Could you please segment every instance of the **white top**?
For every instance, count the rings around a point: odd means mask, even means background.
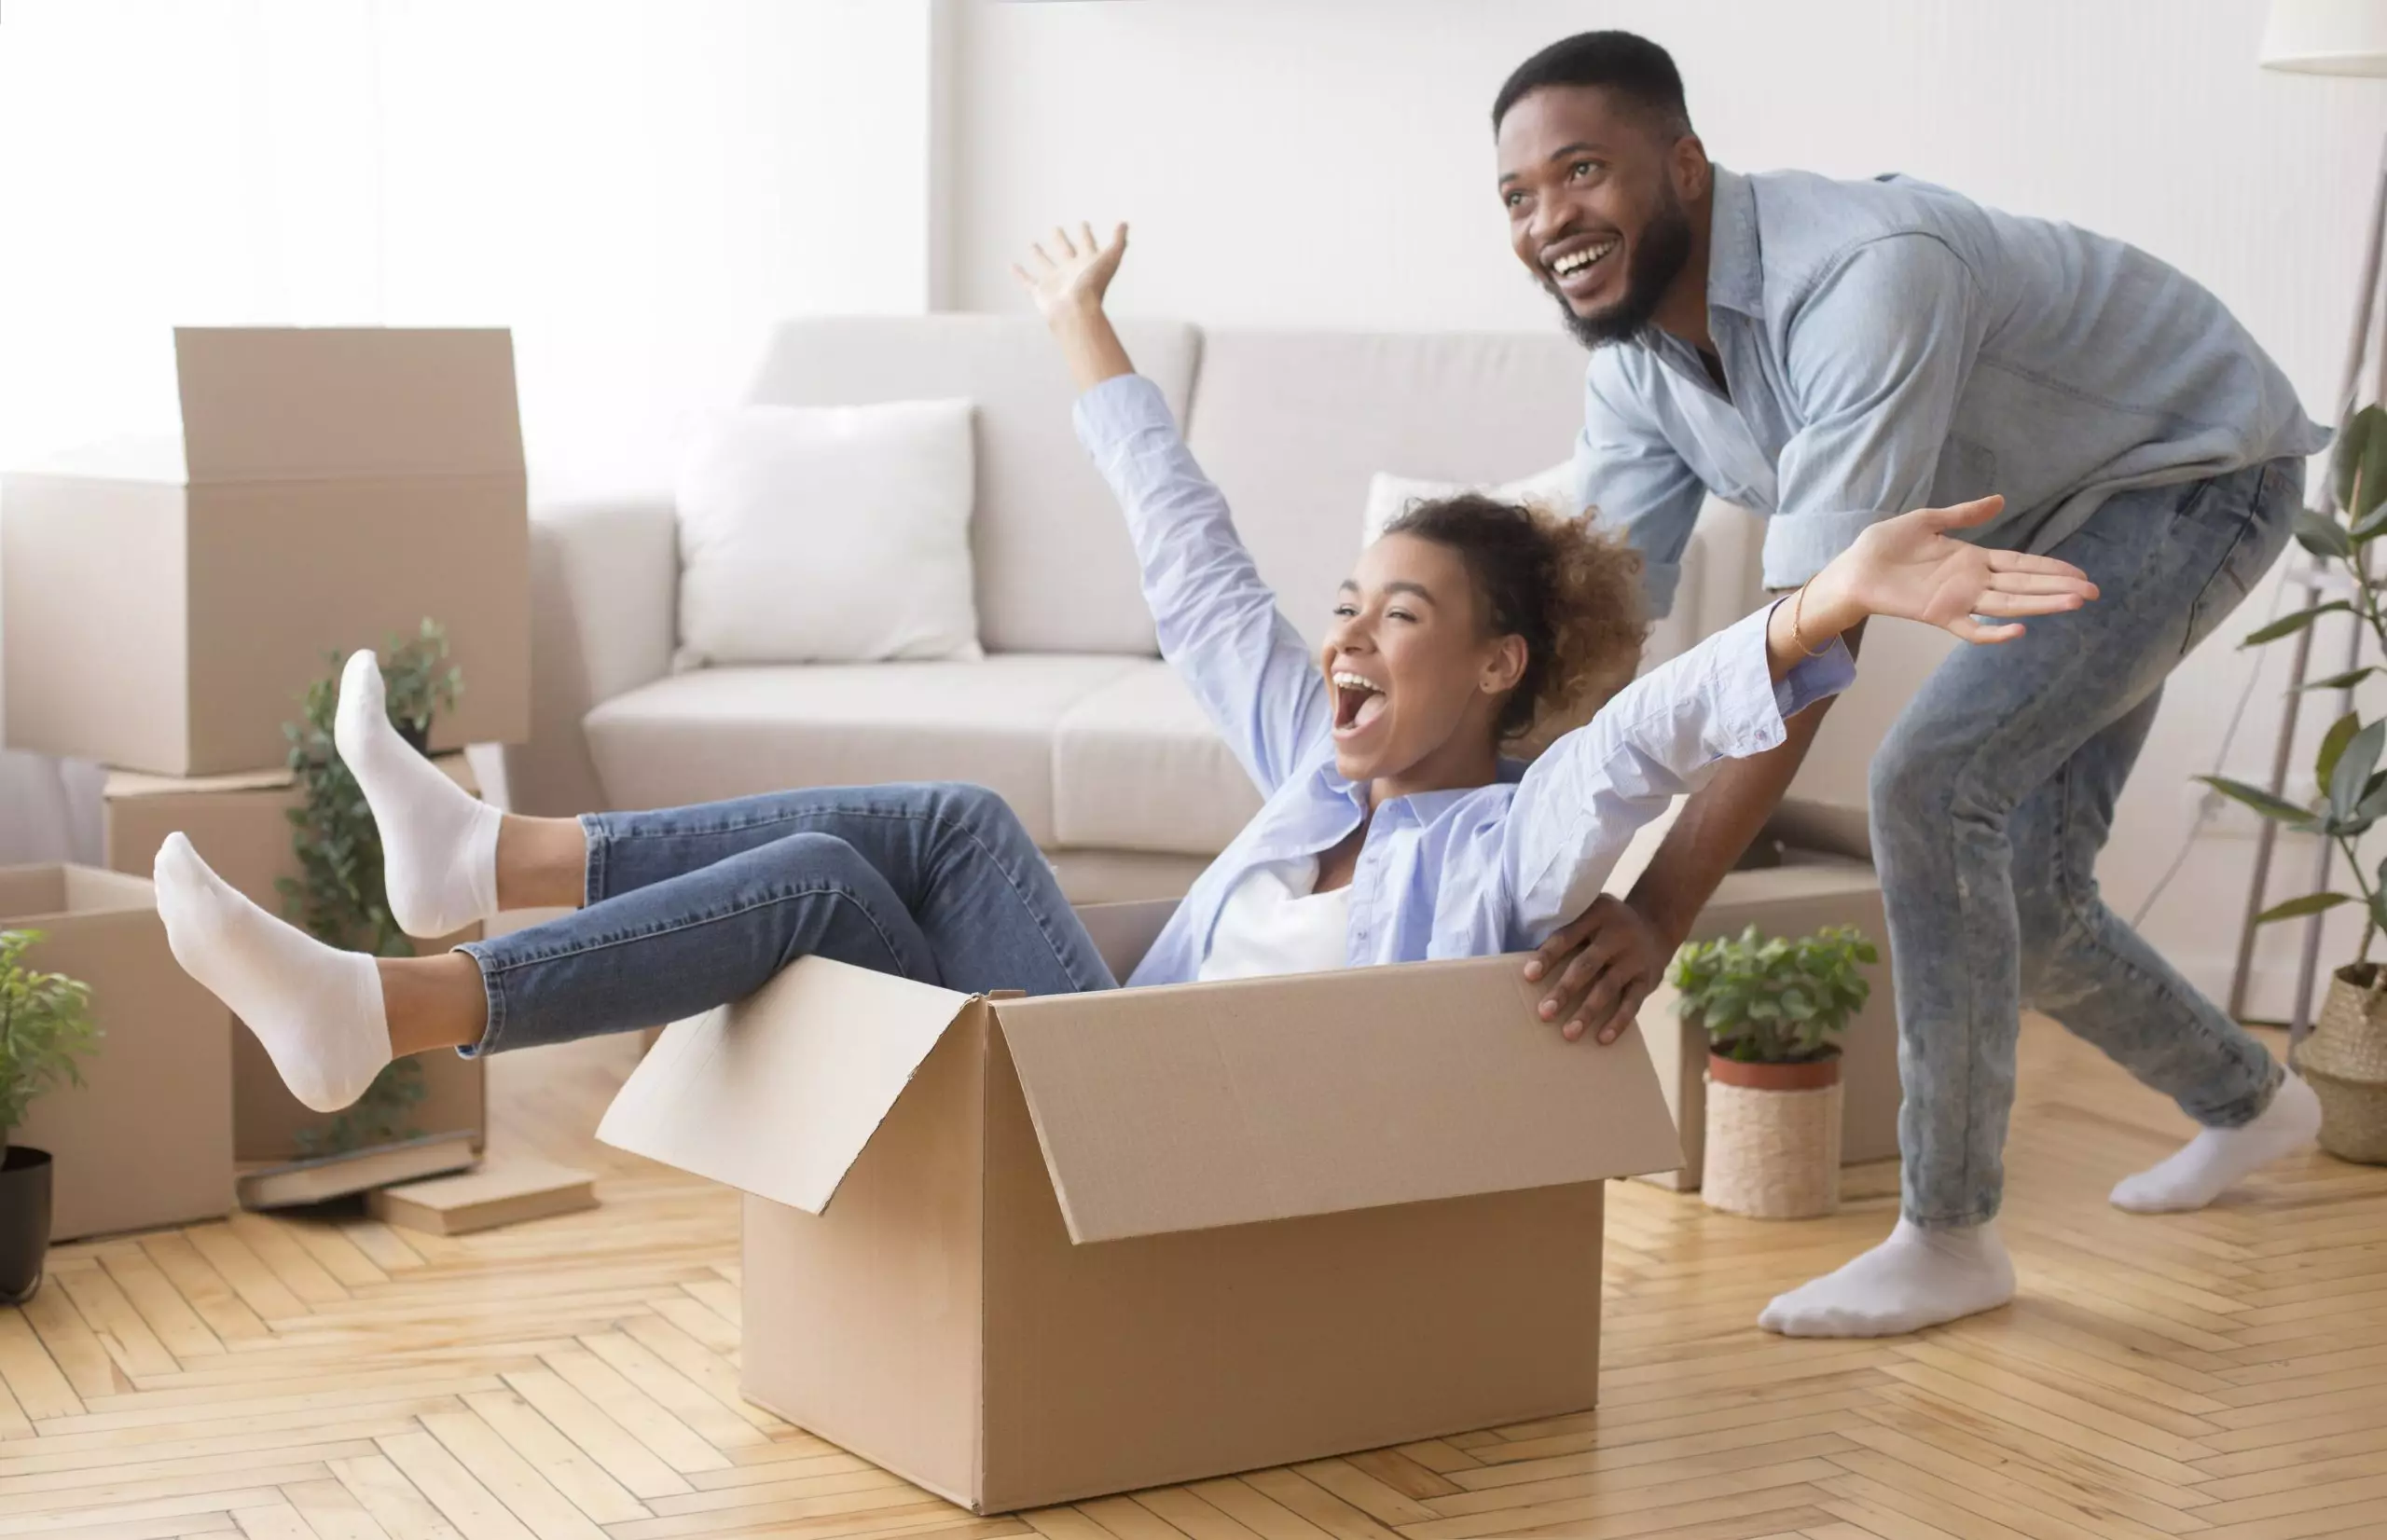
[[[1198,968],[1197,982],[1329,970],[1347,966],[1350,886],[1316,893],[1318,864],[1314,857],[1256,865],[1235,885],[1220,912],[1207,953]]]

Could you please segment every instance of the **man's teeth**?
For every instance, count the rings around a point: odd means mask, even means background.
[[[1550,267],[1553,275],[1564,278],[1606,256],[1615,249],[1619,242],[1613,240],[1566,254],[1552,261]]]

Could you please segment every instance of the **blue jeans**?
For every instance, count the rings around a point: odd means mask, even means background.
[[[923,784],[792,791],[663,811],[583,816],[587,849],[585,907],[549,923],[461,947],[478,961],[488,996],[488,1023],[474,1053],[540,1045],[665,1024],[750,995],[797,957],[818,956],[968,993],[1016,988],[1032,995],[1112,988],[1115,983],[1026,830],[997,793],[970,785]]]
[[[2043,1010],[2209,1127],[2242,1125],[2268,1106],[2281,1075],[2264,1048],[2201,995],[2101,901],[2094,870],[2121,790],[2153,723],[2165,677],[2241,600],[2284,548],[2301,495],[2302,461],[2285,459],[2192,484],[2118,494],[2049,553],[2083,568],[2103,598],[2073,614],[2032,621],[2023,639],[2005,645],[1960,648],[1930,677],[1897,722],[1872,763],[1871,829],[1886,903],[1900,1031],[1904,1213],[1925,1227],[1979,1224],[1998,1211],[2021,1009]]]

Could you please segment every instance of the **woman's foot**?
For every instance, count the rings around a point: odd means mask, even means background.
[[[344,669],[335,722],[335,744],[364,792],[382,839],[385,887],[392,916],[407,934],[422,939],[447,935],[497,914],[497,845],[503,816],[499,809],[476,800],[404,740],[388,720],[382,680],[375,653],[362,650],[351,656]]]
[[[2184,1148],[2156,1166],[2124,1179],[2112,1189],[2109,1201],[2116,1206],[2135,1213],[2182,1212],[2203,1207],[2232,1185],[2263,1165],[2306,1147],[2316,1138],[2322,1115],[2317,1095],[2298,1076],[2289,1072],[2264,1110],[2241,1127],[2203,1129]]]
[[[317,1112],[333,1112],[356,1101],[393,1057],[379,976],[373,956],[331,948],[264,912],[215,874],[179,832],[162,845],[153,866],[158,903],[174,957],[192,977],[211,990],[261,1041],[294,1096]]]
[[[1759,1317],[1761,1327],[1788,1336],[1849,1338],[1902,1334],[2008,1303],[2016,1291],[2013,1266],[1992,1223],[1958,1229],[1925,1229],[1901,1217],[1891,1237],[1835,1272],[1774,1299]]]

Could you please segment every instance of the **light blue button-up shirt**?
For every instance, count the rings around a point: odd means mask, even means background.
[[[1785,718],[1851,682],[1854,665],[1840,643],[1772,681],[1761,611],[1637,680],[1515,777],[1492,785],[1392,798],[1374,810],[1351,882],[1347,966],[1479,956],[1529,948],[1587,907],[1634,832],[1720,759],[1759,753],[1783,741]],[[1132,374],[1102,382],[1077,402],[1076,431],[1125,510],[1164,655],[1185,681],[1266,800],[1261,811],[1198,879],[1129,982],[1137,986],[1194,980],[1228,893],[1254,866],[1317,855],[1344,840],[1367,814],[1367,790],[1336,773],[1331,735],[1332,708],[1319,661],[1283,613],[1235,530],[1225,500],[1191,457],[1157,387]]]
[[[1715,171],[1707,318],[1729,392],[1718,389],[1693,347],[1663,333],[1594,351],[1587,374],[1585,425],[1574,458],[1580,499],[1646,554],[1653,606],[1670,610],[1683,552],[1707,491],[1769,516],[1762,560],[1769,587],[1802,584],[1870,524],[1900,512],[2003,493],[2006,510],[1970,538],[1992,547],[2044,552],[2078,529],[2110,494],[2128,488],[2197,481],[2280,457],[2317,453],[2328,435],[2304,415],[2284,376],[2215,296],[2181,273],[2128,244],[2063,224],[2007,214],[1908,177],[1848,183],[1797,172],[1745,175]]]

